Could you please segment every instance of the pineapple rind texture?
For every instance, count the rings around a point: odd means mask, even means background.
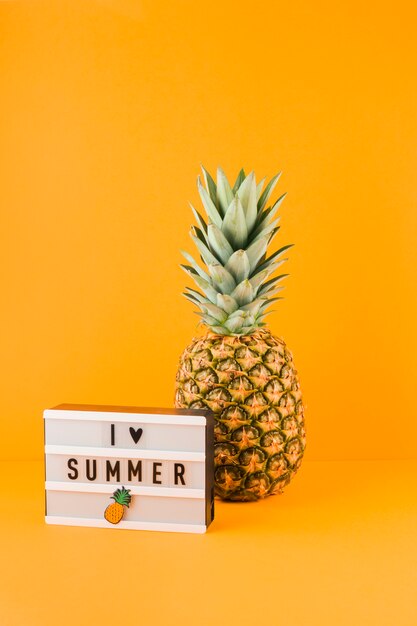
[[[181,266],[199,289],[186,287],[185,297],[197,307],[201,320],[210,330],[204,337],[195,339],[182,355],[176,381],[176,406],[180,408],[210,408],[216,416],[215,443],[215,489],[218,496],[231,500],[255,500],[282,491],[300,466],[305,446],[303,407],[298,378],[291,355],[282,340],[272,336],[264,321],[271,303],[280,299],[281,282],[288,274],[273,275],[285,260],[281,257],[291,245],[284,245],[267,257],[267,248],[279,230],[277,213],[285,194],[268,207],[268,202],[280,175],[275,175],[263,190],[264,180],[257,184],[254,171],[247,175],[241,169],[233,186],[228,181],[222,169],[218,167],[216,180],[203,168],[204,186],[198,178],[198,189],[206,214],[206,219],[192,207],[197,224],[190,233],[199,253],[198,263],[189,253],[182,251],[188,265]]]
[[[175,407],[180,408],[211,409],[215,416],[215,492],[221,499],[238,501],[255,500],[282,492],[300,466],[305,447],[304,413],[298,375],[290,352],[282,339],[275,337],[265,328],[248,335],[230,336],[209,332],[205,336],[194,339],[182,354],[176,380]]]
[[[118,524],[122,519],[124,514],[124,510],[123,506],[117,502],[108,505],[105,511],[104,516],[107,521],[113,524]]]

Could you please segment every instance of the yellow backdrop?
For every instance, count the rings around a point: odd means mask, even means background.
[[[180,248],[193,249],[187,233],[193,220],[187,201],[198,203],[195,181],[201,163],[213,171],[219,163],[232,178],[242,166],[262,177],[283,170],[279,191],[289,192],[282,209],[282,232],[278,244],[293,242],[285,299],[270,318],[271,331],[284,337],[294,354],[305,393],[310,460],[413,458],[417,436],[416,361],[417,344],[416,249],[416,154],[417,136],[414,25],[411,2],[260,2],[166,2],[111,0],[84,2],[0,2],[1,246],[1,458],[41,458],[43,451],[42,410],[61,402],[172,406],[175,370],[180,352],[198,331],[192,305],[180,296],[187,279],[180,269]]]

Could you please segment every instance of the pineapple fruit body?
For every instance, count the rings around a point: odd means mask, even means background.
[[[115,502],[107,506],[104,515],[105,519],[109,522],[113,524],[118,524],[122,520],[124,513],[124,509],[122,504]]]
[[[198,252],[197,260],[186,251],[181,251],[187,262],[181,266],[197,288],[187,286],[184,296],[198,309],[197,313],[209,331],[205,336],[194,340],[182,355],[176,381],[176,406],[183,408],[210,408],[216,417],[215,444],[215,489],[218,496],[231,500],[256,500],[275,493],[280,493],[300,466],[305,444],[303,409],[298,378],[291,355],[283,340],[274,337],[268,330],[264,320],[270,305],[281,298],[282,282],[289,274],[274,274],[286,259],[282,258],[292,244],[285,245],[268,255],[269,246],[280,229],[278,213],[285,193],[268,207],[269,199],[280,177],[276,175],[265,186],[265,179],[257,183],[254,171],[247,175],[242,168],[232,186],[221,168],[217,168],[217,181],[202,167],[205,187],[198,177],[197,185],[206,216],[192,208],[196,223],[190,233]]]
[[[215,431],[215,490],[217,495],[226,500],[256,500],[272,494],[281,493],[301,464],[305,446],[305,436],[303,406],[299,382],[291,354],[282,339],[275,337],[266,329],[259,329],[250,335],[230,336],[208,332],[205,336],[194,339],[182,354],[176,380],[176,394],[175,403],[178,408],[207,408],[213,411],[216,420]]]
[[[129,507],[131,500],[130,489],[126,489],[122,487],[116,490],[111,497],[114,501],[114,502],[106,507],[104,514],[104,518],[110,523],[114,524],[118,524],[122,520],[125,511],[124,507]]]

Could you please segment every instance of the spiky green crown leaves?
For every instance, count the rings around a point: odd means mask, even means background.
[[[206,267],[202,269],[192,256],[182,251],[189,264],[181,266],[197,285],[200,291],[187,287],[184,296],[199,307],[202,320],[214,333],[225,335],[237,335],[248,334],[265,325],[263,320],[267,313],[266,309],[272,302],[282,298],[274,297],[282,288],[278,283],[289,274],[282,274],[273,278],[268,278],[286,259],[280,257],[292,244],[283,247],[267,257],[267,248],[279,229],[277,212],[286,194],[281,195],[271,206],[267,207],[268,201],[280,177],[280,173],[273,177],[263,190],[265,179],[257,184],[254,171],[246,176],[242,168],[232,188],[221,167],[217,171],[217,184],[206,170],[202,167],[205,186],[198,177],[198,189],[207,216],[207,220],[191,205],[197,224],[193,226],[190,234]]]
[[[130,507],[129,506],[131,499],[130,490],[123,487],[121,489],[117,489],[113,494],[111,497],[113,499],[118,503],[124,506]]]

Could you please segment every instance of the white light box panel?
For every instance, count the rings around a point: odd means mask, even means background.
[[[201,533],[206,531],[214,516],[213,460],[214,418],[210,411],[87,405],[63,404],[44,411],[45,434],[46,496],[46,522],[52,524]]]

